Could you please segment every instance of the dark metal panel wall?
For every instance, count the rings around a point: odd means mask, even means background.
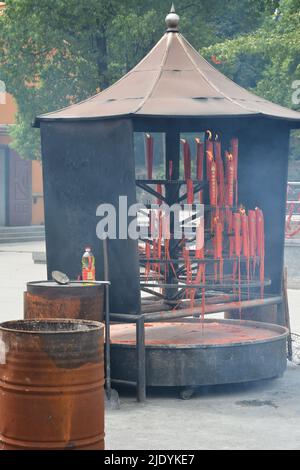
[[[271,293],[280,293],[283,269],[285,231],[285,223],[287,188],[289,143],[289,129],[285,124],[275,121],[266,121],[258,123],[254,120],[247,130],[241,131],[240,136],[239,179],[239,201],[250,208],[260,207],[264,212],[265,218],[266,276],[272,280]]]
[[[103,203],[109,203],[118,208],[119,195],[128,195],[128,205],[136,203],[136,197],[132,126],[130,120],[117,120],[119,121],[41,123],[45,202],[45,216],[48,274],[49,279],[52,271],[56,269],[65,272],[73,279],[81,272],[81,259],[85,246],[91,245],[96,258],[97,280],[103,279],[103,259],[102,242],[97,238],[96,227],[99,220],[96,215],[96,208]],[[129,240],[110,240],[109,244],[110,278],[112,283],[111,296],[111,311],[125,313],[138,313],[140,308],[139,270],[137,242]]]

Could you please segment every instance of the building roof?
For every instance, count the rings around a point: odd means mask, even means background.
[[[162,117],[199,117],[204,118],[219,117],[251,117],[260,116],[279,119],[296,123],[300,123],[300,113],[272,103],[247,91],[229,79],[204,59],[178,31],[179,18],[173,9],[166,19],[168,29],[166,33],[145,58],[120,80],[100,93],[80,103],[69,106],[56,112],[45,114],[37,118],[36,125],[41,121],[66,120],[86,120],[127,116]]]

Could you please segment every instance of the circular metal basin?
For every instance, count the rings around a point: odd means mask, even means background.
[[[197,320],[188,320],[183,322],[145,324],[146,350],[146,378],[147,386],[168,386],[191,387],[197,386],[247,382],[281,376],[285,371],[287,362],[286,355],[286,339],[289,331],[284,327],[258,322],[230,320],[208,320],[204,322]],[[135,325],[129,324],[111,326],[111,357],[112,379],[135,382],[137,373],[136,358],[136,338]]]

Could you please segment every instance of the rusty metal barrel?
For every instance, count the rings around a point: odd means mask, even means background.
[[[20,320],[0,324],[0,449],[7,450],[104,450],[104,360],[103,356],[104,326],[97,322],[77,320]]]
[[[24,319],[51,319],[60,318],[89,320],[102,322],[104,314],[104,288],[103,284],[96,282],[71,282],[66,285],[60,285],[55,282],[49,281],[42,281],[38,282],[29,282],[27,285],[27,291],[24,295]]]

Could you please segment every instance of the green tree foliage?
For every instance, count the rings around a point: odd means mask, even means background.
[[[281,0],[278,10],[267,17],[260,28],[249,34],[240,36],[209,47],[201,51],[208,59],[213,53],[221,61],[220,70],[239,84],[274,102],[300,111],[300,104],[293,100],[295,82],[300,80],[300,0]],[[295,132],[291,141],[291,158],[300,159],[300,137],[299,132]]]
[[[27,158],[40,158],[39,132],[31,127],[31,123],[36,115],[55,110],[86,98],[111,84],[136,64],[158,40],[164,31],[164,19],[170,7],[171,0],[6,0],[7,6],[4,14],[0,18],[0,78],[6,82],[7,89],[15,96],[19,109],[16,124],[11,128],[15,148]],[[262,26],[266,17],[274,11],[276,2],[268,0],[204,0],[195,3],[191,0],[182,0],[178,6],[178,12],[181,17],[181,31],[199,49],[229,39],[234,41],[241,35],[248,34]]]

